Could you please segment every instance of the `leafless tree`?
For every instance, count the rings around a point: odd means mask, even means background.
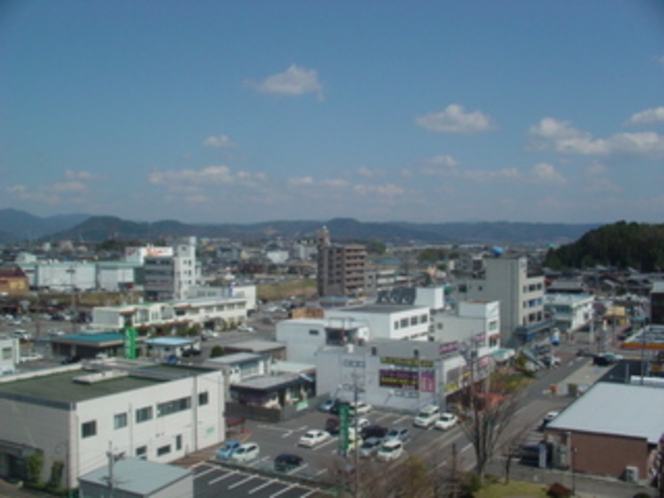
[[[512,387],[506,387],[501,383],[493,383],[493,387],[489,389],[489,383],[482,381],[479,386],[472,383],[469,387],[469,410],[467,419],[462,422],[461,427],[473,446],[476,460],[476,471],[481,481],[484,480],[486,468],[497,450],[499,441],[506,431],[517,409],[518,399],[518,391]]]
[[[503,465],[505,476],[506,485],[510,480],[511,465],[514,459],[519,457],[522,445],[523,445],[532,429],[527,425],[525,425],[506,436],[501,445],[501,452],[504,459]]]

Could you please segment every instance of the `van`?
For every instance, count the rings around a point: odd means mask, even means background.
[[[433,405],[429,405],[422,408],[413,421],[413,425],[417,427],[427,428],[433,425],[437,421],[440,416],[440,410],[438,406]]]
[[[383,443],[378,451],[376,456],[379,461],[390,461],[398,459],[403,453],[403,443],[399,440],[395,439],[391,439]]]

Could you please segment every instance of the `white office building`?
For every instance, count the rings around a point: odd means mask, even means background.
[[[478,278],[473,278],[460,283],[458,291],[458,300],[500,301],[501,339],[504,345],[514,345],[531,341],[536,339],[541,335],[549,332],[555,322],[544,317],[544,276],[540,274],[533,274],[529,271],[527,257],[496,257],[484,259],[484,274]]]
[[[28,278],[28,282],[31,289],[65,292],[92,290],[116,291],[131,288],[135,285],[135,278],[136,268],[140,266],[136,263],[116,262],[68,262],[35,261],[17,263],[21,268]]]
[[[62,487],[74,488],[78,477],[99,468],[107,462],[106,451],[163,463],[171,462],[193,452],[221,443],[225,439],[223,373],[219,370],[123,361],[118,363],[107,361],[83,365],[79,364],[10,377],[0,378],[0,412],[2,416],[0,427],[0,477],[25,480],[26,463],[31,455],[41,451],[44,460],[41,481],[47,481],[53,462],[59,461],[64,471]]]
[[[396,339],[427,340],[429,331],[430,308],[424,305],[390,304],[377,303],[325,310],[325,318],[332,320],[352,320],[364,325],[369,329],[370,339]]]
[[[594,295],[586,294],[571,294],[556,293],[544,295],[544,310],[555,322],[555,326],[562,332],[574,332],[589,324],[592,319],[594,311],[593,312]]]
[[[194,286],[199,275],[196,263],[196,237],[186,237],[173,247],[173,255],[146,256],[144,260],[145,276],[145,296],[148,301],[160,301],[185,298],[190,287]]]

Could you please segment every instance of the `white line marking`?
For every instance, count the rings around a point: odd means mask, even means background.
[[[286,433],[281,436],[282,438],[286,438],[292,435],[292,431],[290,431]]]
[[[246,478],[230,485],[228,487],[229,490],[240,486],[258,477],[256,476],[251,475],[253,476],[249,476]]]
[[[315,447],[314,446],[313,451],[317,451],[319,449],[327,446],[332,443],[333,443],[338,440],[335,438],[331,438],[319,444]]]
[[[398,418],[393,421],[392,422],[393,425],[395,425],[411,417],[409,416],[403,416]]]
[[[305,498],[317,492],[317,490],[313,489],[307,493],[301,496],[300,498]]]
[[[295,487],[295,485],[291,485],[271,495],[270,498],[274,498],[286,492]]]
[[[199,478],[218,469],[217,467],[211,467],[206,470],[196,475],[195,478]]]
[[[221,481],[227,478],[236,474],[236,472],[230,472],[227,474],[223,475],[208,482],[208,485],[211,485]]]
[[[308,467],[308,464],[305,463],[304,465],[294,468],[287,472],[288,475],[291,475],[298,471]]]
[[[385,413],[375,419],[376,423],[377,422],[384,420],[386,418],[388,418],[392,415],[388,413]]]
[[[468,443],[464,448],[460,450],[460,453],[462,453],[471,448],[473,445],[472,443]]]
[[[327,472],[329,470],[325,469],[321,469],[319,470],[314,474],[316,475],[320,475]]]
[[[248,494],[252,494],[272,484],[278,483],[278,481],[272,480],[268,480],[262,484],[248,491]]]

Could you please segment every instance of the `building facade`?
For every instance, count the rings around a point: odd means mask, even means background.
[[[189,288],[195,285],[197,277],[196,252],[196,237],[187,237],[177,243],[173,248],[173,255],[146,256],[144,260],[145,280],[145,299],[152,301],[159,301],[185,298]]]
[[[546,314],[555,321],[555,327],[562,332],[567,332],[572,333],[589,324],[593,318],[594,312],[593,307],[594,299],[594,295],[584,294],[574,294],[557,293],[544,295],[544,309]]]
[[[340,245],[331,243],[329,231],[324,227],[317,233],[317,285],[319,296],[356,296],[363,293],[365,284],[366,250],[365,246],[357,244]]]
[[[75,488],[77,478],[102,466],[107,462],[106,452],[110,451],[162,463],[171,462],[193,452],[222,442],[225,438],[223,376],[220,370],[124,362],[120,363],[103,362],[95,366],[90,362],[84,370],[80,364],[0,379],[0,411],[3,415],[0,427],[0,477],[25,479],[26,460],[34,453],[41,452],[44,459],[42,480],[48,479],[52,463],[58,461],[63,465],[64,474],[62,487]]]
[[[459,285],[459,300],[495,300],[500,302],[501,340],[504,345],[513,345],[532,341],[549,332],[555,321],[544,317],[544,274],[531,274],[528,268],[527,257],[494,257],[484,259],[484,273],[481,277],[469,279]]]

